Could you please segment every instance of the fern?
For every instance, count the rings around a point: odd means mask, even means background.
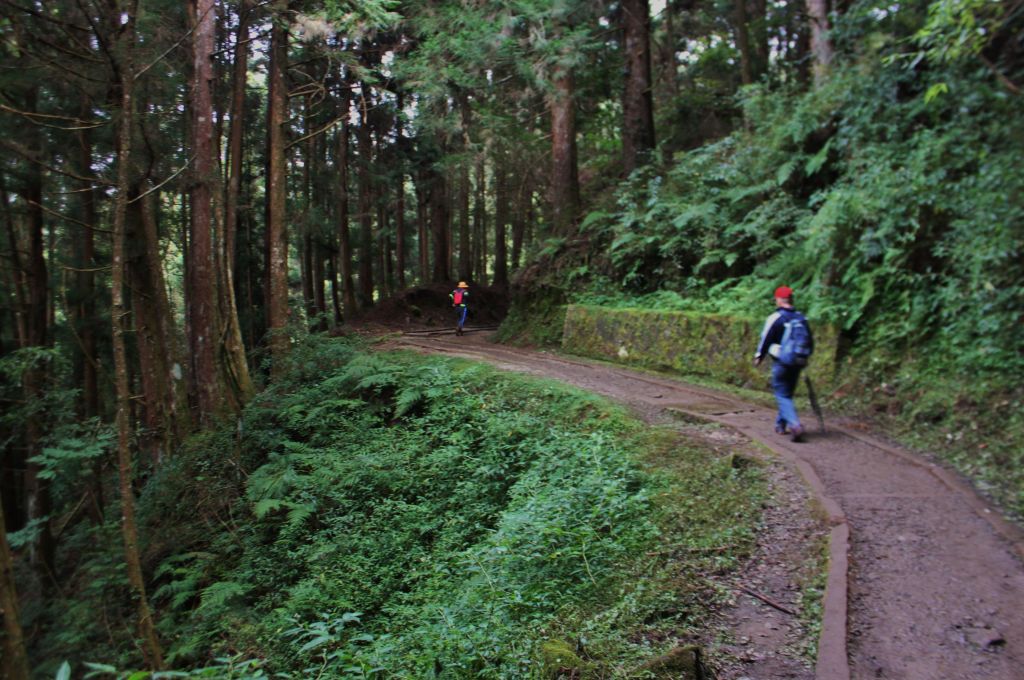
[[[210,613],[222,610],[230,603],[243,597],[252,590],[254,586],[233,581],[222,581],[211,584],[202,590],[201,599],[199,610],[203,612]]]

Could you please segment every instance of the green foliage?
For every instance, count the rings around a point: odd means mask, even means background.
[[[543,288],[537,287],[526,296],[517,298],[495,337],[498,342],[521,345],[554,346],[561,344],[566,310],[565,297],[562,292],[551,288]]]
[[[661,649],[655,640],[671,639],[697,627],[711,593],[692,551],[657,551],[659,544],[729,547],[709,554],[733,560],[751,545],[758,500],[756,470],[736,472],[727,461],[668,442],[600,399],[550,383],[499,373],[481,366],[403,354],[364,354],[343,341],[311,337],[295,348],[292,371],[246,410],[239,429],[203,434],[147,484],[139,504],[156,585],[152,592],[171,665],[195,670],[137,677],[283,678],[344,677],[543,677],[546,640],[570,640],[589,668],[606,675],[638,663]],[[134,665],[127,638],[117,650],[91,636],[52,647],[62,658],[103,660],[111,666],[93,666],[93,677],[134,677],[117,669]],[[89,631],[80,617],[93,599],[84,598],[69,620]],[[106,557],[84,548],[85,562],[99,568]],[[682,597],[687,603],[685,616],[665,612]],[[130,602],[124,601],[120,616],[131,617]]]
[[[875,5],[861,2],[837,27],[837,41],[862,39],[860,60],[836,71],[828,82],[810,93],[745,89],[743,104],[748,127],[720,141],[677,156],[673,166],[638,173],[618,189],[614,206],[605,204],[583,221],[596,253],[606,252],[588,291],[574,299],[639,299],[658,307],[678,308],[676,300],[645,296],[667,290],[708,311],[752,313],[780,282],[796,287],[803,311],[844,328],[857,353],[880,347],[896,353],[925,345],[938,360],[958,370],[1024,376],[1024,325],[1018,321],[1024,297],[1024,231],[1024,174],[1016,161],[1024,149],[1024,120],[1014,112],[1017,101],[969,62],[953,61],[932,72],[903,59],[879,60],[880,55],[899,56],[901,43],[885,36],[886,29],[906,34],[915,21],[910,10],[879,24]],[[938,30],[934,11],[927,30]],[[955,97],[937,96],[945,88]]]

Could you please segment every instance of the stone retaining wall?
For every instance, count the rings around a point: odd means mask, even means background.
[[[752,366],[752,359],[764,320],[693,312],[656,311],[642,309],[618,309],[571,304],[567,309],[562,340],[563,349],[574,354],[681,373],[704,375],[726,383],[738,385],[758,385],[764,382],[767,370]],[[826,385],[834,379],[836,348],[838,335],[835,329],[812,319],[810,323],[815,341],[815,350],[808,373],[814,382]]]

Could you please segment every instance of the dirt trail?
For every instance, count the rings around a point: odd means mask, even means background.
[[[801,473],[822,504],[831,532],[832,563],[824,606],[824,620],[815,676],[822,680],[885,678],[891,680],[985,679],[1024,680],[1024,533],[997,518],[962,482],[907,453],[857,433],[833,428],[826,434],[812,434],[803,445],[772,433],[773,412],[709,389],[597,363],[490,344],[483,333],[463,336],[403,337],[396,342],[408,348],[485,361],[504,369],[556,379],[628,404],[647,417],[674,411],[727,425],[770,448]],[[753,680],[793,676],[753,665],[745,675]]]

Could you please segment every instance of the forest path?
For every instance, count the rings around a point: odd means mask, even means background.
[[[857,432],[830,426],[827,433],[811,433],[806,443],[797,444],[772,432],[773,411],[711,389],[596,362],[492,344],[483,332],[459,337],[449,334],[427,336],[403,335],[392,344],[409,349],[485,361],[501,369],[556,379],[628,404],[653,423],[672,412],[728,426],[771,449],[799,470],[821,505],[831,530],[829,579],[815,677],[824,680],[884,678],[890,680],[987,679],[1022,680],[1024,668],[1024,534],[987,507],[968,486],[949,473],[913,455]],[[798,676],[764,668],[764,675],[754,663],[745,674],[752,680]]]

